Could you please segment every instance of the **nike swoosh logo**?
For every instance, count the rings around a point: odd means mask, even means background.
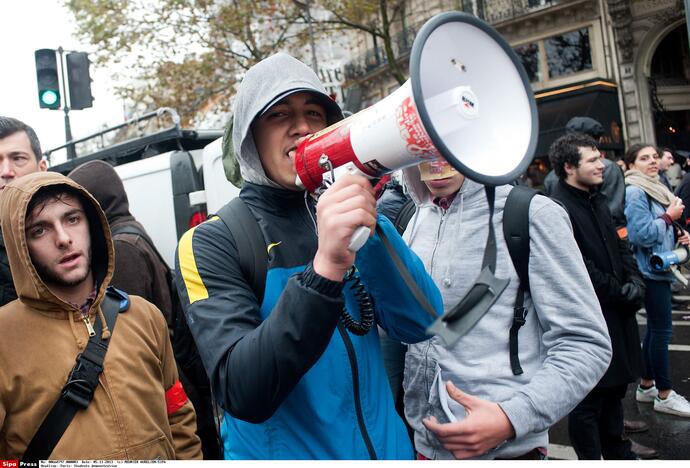
[[[276,243],[272,243],[267,246],[267,254],[270,254],[271,249],[282,244],[282,241],[280,241]]]

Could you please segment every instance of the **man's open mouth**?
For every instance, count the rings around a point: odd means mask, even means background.
[[[71,262],[81,256],[80,255],[79,253],[73,253],[62,258],[59,262],[61,264],[65,264]]]

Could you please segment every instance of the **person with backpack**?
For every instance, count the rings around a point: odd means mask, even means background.
[[[53,172],[38,172],[17,179],[6,186],[0,199],[0,220],[18,298],[0,309],[0,328],[5,335],[0,344],[0,458],[21,461],[21,466],[38,466],[38,460],[138,460],[201,459],[201,446],[197,436],[194,410],[180,383],[164,318],[152,303],[110,287],[114,264],[112,240],[106,218],[95,199],[85,190],[69,178]]]
[[[626,151],[624,159],[628,168],[625,174],[626,192],[625,214],[628,220],[628,234],[634,255],[645,282],[645,308],[647,319],[647,327],[642,350],[644,362],[642,377],[636,391],[636,401],[644,403],[652,403],[655,411],[690,418],[690,402],[673,390],[670,371],[668,347],[672,336],[672,295],[671,286],[675,279],[672,271],[655,271],[650,264],[651,254],[672,251],[678,243],[686,246],[690,245],[690,234],[676,222],[681,219],[684,209],[683,201],[674,195],[659,179],[659,156],[655,146],[643,143],[633,145]]]
[[[311,68],[287,54],[277,53],[248,69],[234,100],[233,147],[244,182],[239,196],[207,221],[181,236],[176,256],[177,285],[188,322],[208,374],[217,401],[224,410],[222,431],[225,459],[412,459],[413,451],[404,425],[396,412],[380,352],[376,324],[400,342],[417,342],[426,338],[426,328],[442,310],[440,294],[418,257],[411,252],[388,219],[377,215],[372,185],[365,177],[350,175],[340,177],[317,198],[297,185],[294,161],[296,147],[304,138],[342,119],[342,113]],[[373,234],[356,254],[347,248],[353,234],[361,225],[371,228]]]
[[[599,301],[612,343],[612,361],[605,374],[595,387],[569,415],[568,428],[571,442],[579,459],[637,459],[637,454],[633,452],[631,441],[624,436],[623,401],[629,382],[635,382],[640,375],[642,363],[638,325],[634,314],[643,306],[645,286],[627,240],[619,238],[607,202],[606,196],[599,192],[603,179],[604,168],[596,142],[592,137],[581,133],[571,133],[557,139],[549,149],[550,162],[559,179],[551,194],[552,198],[562,203],[568,212],[573,227],[574,235]]]
[[[172,273],[143,227],[130,212],[128,197],[121,179],[113,167],[105,161],[93,160],[78,166],[67,175],[87,190],[99,203],[104,211],[111,230],[115,254],[115,263],[111,285],[132,295],[140,296],[154,304],[163,314],[167,322],[181,381],[197,413],[197,434],[200,438],[205,459],[219,459],[220,449],[208,379],[198,357],[196,345],[191,338],[173,282]]]
[[[437,337],[421,343],[410,344],[406,355],[404,385],[405,414],[415,433],[415,444],[419,459],[544,459],[547,454],[549,428],[574,408],[603,375],[611,356],[610,341],[598,302],[575,242],[567,215],[555,202],[524,187],[486,187],[466,178],[442,160],[403,170],[404,182],[417,207],[403,237],[423,261],[441,291],[447,318],[460,306],[461,323],[467,317],[478,318],[455,344],[446,345]],[[480,299],[465,296],[468,291],[482,291],[482,285],[475,281],[483,270],[492,271],[496,278],[509,280],[507,287],[481,315],[475,315],[471,303]],[[517,237],[522,248],[509,247]]]

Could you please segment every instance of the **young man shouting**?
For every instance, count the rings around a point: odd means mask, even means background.
[[[351,236],[358,227],[380,225],[428,301],[440,312],[440,295],[418,259],[406,246],[389,221],[376,216],[376,204],[370,182],[361,176],[342,176],[317,199],[297,186],[293,160],[298,143],[305,137],[343,118],[340,109],[329,97],[315,74],[304,64],[285,54],[277,54],[252,67],[246,74],[235,99],[233,134],[234,150],[245,182],[238,197],[247,205],[261,232],[267,272],[264,292],[251,289],[252,279],[240,269],[238,243],[222,219],[214,218],[183,235],[178,248],[178,286],[188,321],[217,399],[226,412],[222,429],[225,459],[412,459],[413,452],[404,426],[396,412],[383,364],[375,325],[365,334],[356,334],[343,316],[344,310],[357,321],[367,308],[374,312],[375,322],[397,339],[407,342],[420,342],[433,318],[420,306],[403,281],[378,235],[372,236],[357,254],[347,249]],[[370,300],[370,306],[362,307],[351,286],[358,276]],[[354,264],[356,271],[346,276]]]

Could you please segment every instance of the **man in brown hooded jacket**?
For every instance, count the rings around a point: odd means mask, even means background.
[[[164,318],[154,306],[138,296],[130,296],[128,310],[119,312],[112,335],[105,324],[101,304],[113,273],[114,258],[112,240],[105,215],[91,195],[73,181],[61,175],[49,172],[27,175],[6,186],[0,201],[0,220],[18,299],[0,309],[0,327],[5,338],[0,341],[0,458],[20,459],[37,430],[57,400],[79,353],[85,349],[92,328],[98,320],[103,326],[102,337],[109,345],[93,399],[86,409],[78,411],[50,455],[50,459],[201,459],[199,439],[195,435],[195,417],[193,408],[180,385]]]

